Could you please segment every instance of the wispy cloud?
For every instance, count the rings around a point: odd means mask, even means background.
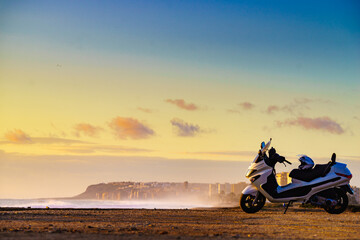
[[[144,139],[154,135],[155,133],[153,130],[144,124],[139,122],[138,120],[133,118],[120,117],[116,117],[109,123],[109,127],[112,129],[115,136],[120,139],[125,139],[129,138],[134,139]]]
[[[153,110],[151,109],[140,107],[138,107],[137,110],[147,113],[153,113]]]
[[[90,142],[88,142],[77,140],[61,138],[51,137],[33,137],[32,139],[33,143],[40,144],[63,144],[67,145],[76,144],[90,144]]]
[[[98,152],[107,153],[134,153],[147,152],[151,152],[151,150],[138,148],[131,148],[122,146],[114,145],[82,145],[78,146],[70,146],[66,147],[56,148],[56,150],[60,150],[65,152],[82,154],[89,153],[94,153]]]
[[[238,104],[237,103],[237,107],[232,109],[227,110],[228,112],[233,113],[243,113],[241,112],[251,110],[256,106],[252,103],[248,102],[243,102]]]
[[[266,113],[271,114],[275,113],[280,111],[285,112],[292,114],[298,111],[301,111],[305,109],[310,109],[306,104],[298,103],[290,103],[292,104],[284,105],[285,106],[271,105],[267,107]]]
[[[241,113],[241,111],[236,109],[228,109],[227,112],[232,113]]]
[[[57,135],[57,134],[62,136],[62,137],[66,137],[68,135],[64,132],[66,131],[63,131],[57,128],[53,122],[50,122],[51,127],[58,133],[56,134],[51,133],[49,134],[52,135]]]
[[[4,138],[5,136],[5,141],[0,141],[0,144],[63,144],[67,145],[74,144],[89,144],[89,142],[86,142],[77,140],[69,139],[55,137],[49,136],[51,137],[31,137],[23,131],[19,129],[15,129],[12,131],[8,131],[10,132],[5,133]]]
[[[199,133],[200,133],[200,126],[189,123],[183,121],[183,120],[176,118],[175,118],[170,121],[175,130],[177,135],[179,136],[186,137],[192,137]]]
[[[74,126],[75,134],[78,138],[79,137],[82,135],[88,136],[91,137],[97,137],[99,132],[103,130],[103,128],[99,127],[86,123],[80,123]]]
[[[266,111],[268,114],[271,114],[275,112],[280,110],[280,107],[279,107],[275,105],[272,105],[268,106],[268,107]]]
[[[198,110],[199,108],[198,106],[193,103],[187,103],[182,99],[166,99],[165,102],[173,104],[182,109],[190,111]]]
[[[254,156],[254,151],[209,151],[205,152],[187,152],[188,154],[205,155],[215,155],[232,156]]]
[[[284,121],[280,121],[276,123],[279,127],[286,126],[300,126],[308,130],[321,130],[326,131],[330,133],[337,134],[343,134],[345,131],[341,125],[334,120],[330,119],[331,118],[324,116],[326,117],[312,118],[302,117],[298,117],[294,119],[288,119]]]
[[[28,134],[27,134],[23,131],[19,129],[15,129],[11,131],[9,131],[4,135],[5,139],[11,143],[20,144],[27,144],[32,143],[32,140]]]
[[[314,103],[320,103],[327,104],[332,103],[331,101],[327,100],[319,99],[299,98],[295,98],[291,103],[284,105],[281,106],[277,105],[269,105],[265,112],[268,114],[272,114],[276,112],[286,112],[292,114],[297,112],[301,112],[301,111],[310,109],[310,108],[309,104]]]

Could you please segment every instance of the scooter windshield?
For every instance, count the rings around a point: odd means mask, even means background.
[[[253,161],[253,163],[257,163],[262,161],[263,159],[262,155],[261,157],[260,154],[257,154],[257,155]]]
[[[272,139],[270,137],[270,140],[266,145],[261,148],[263,149],[260,149],[257,155],[253,161],[253,163],[257,163],[262,161],[263,159],[263,155],[265,154],[269,147],[271,143]]]

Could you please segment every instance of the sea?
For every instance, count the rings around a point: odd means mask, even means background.
[[[171,201],[127,201],[105,200],[88,200],[66,199],[0,199],[0,207],[25,208],[54,208],[58,209],[65,208],[92,209],[96,208],[103,209],[183,209],[202,208],[213,207],[209,204],[199,203],[191,203]]]

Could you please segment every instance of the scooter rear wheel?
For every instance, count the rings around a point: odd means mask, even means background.
[[[333,199],[338,201],[337,205],[333,206],[326,206],[324,207],[325,211],[331,214],[339,214],[345,211],[348,205],[348,198],[346,194],[343,190],[335,188],[336,195],[336,199]]]
[[[240,200],[240,206],[243,211],[247,213],[256,213],[264,206],[266,199],[259,191],[259,195],[256,201],[257,202],[254,202],[255,198],[255,196],[248,194],[242,194]]]

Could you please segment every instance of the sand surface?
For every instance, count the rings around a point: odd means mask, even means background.
[[[94,209],[89,210],[73,209],[0,209],[0,239],[211,239],[348,239],[360,239],[360,213],[346,212],[339,215],[331,215],[320,209],[306,209],[295,207],[290,208],[284,216],[282,208],[264,207],[266,208],[255,214],[246,214],[238,208],[177,210],[114,209],[110,210]]]

